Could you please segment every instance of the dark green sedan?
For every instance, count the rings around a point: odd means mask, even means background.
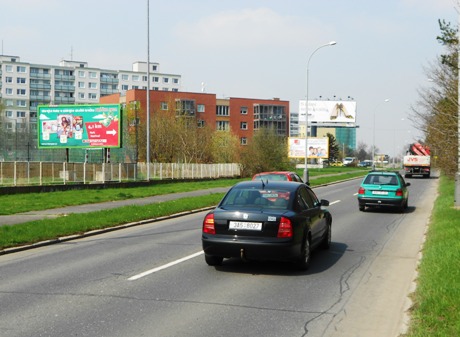
[[[358,195],[359,211],[365,211],[367,207],[386,207],[395,208],[402,212],[408,207],[409,192],[407,188],[411,184],[406,182],[400,173],[387,171],[370,171],[363,180],[358,191]]]

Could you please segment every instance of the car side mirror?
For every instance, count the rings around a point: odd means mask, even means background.
[[[406,186],[410,186],[412,184],[408,182],[407,184],[406,182]]]
[[[320,204],[322,206],[329,206],[329,201],[324,199],[321,199]]]

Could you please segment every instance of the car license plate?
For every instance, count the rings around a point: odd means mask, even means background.
[[[372,191],[372,194],[379,195],[388,195],[388,191]]]
[[[258,222],[244,222],[234,221],[230,221],[229,225],[229,229],[236,229],[253,230],[258,231],[262,230],[262,223]]]

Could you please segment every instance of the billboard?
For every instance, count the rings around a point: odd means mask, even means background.
[[[307,147],[308,154],[308,158],[316,158],[327,159],[329,156],[329,137],[323,137],[321,138],[308,138]],[[289,148],[288,153],[288,157],[293,158],[305,158],[305,138],[291,138],[291,136],[288,140],[288,144]]]
[[[95,105],[70,105],[48,106],[38,106],[38,148],[44,148],[117,148],[121,147],[121,117],[119,104],[99,104]]]
[[[326,101],[308,100],[308,122],[334,124],[356,124],[356,101]],[[299,123],[305,123],[306,115],[306,100],[299,100]]]

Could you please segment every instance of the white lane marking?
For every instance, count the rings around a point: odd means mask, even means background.
[[[337,201],[330,202],[329,205],[331,205],[341,202],[341,200],[335,200]]]
[[[203,254],[205,252],[201,251],[171,262],[169,263],[150,270],[144,272],[133,276],[127,279],[130,281],[133,281],[156,272],[170,267],[196,257]]]

